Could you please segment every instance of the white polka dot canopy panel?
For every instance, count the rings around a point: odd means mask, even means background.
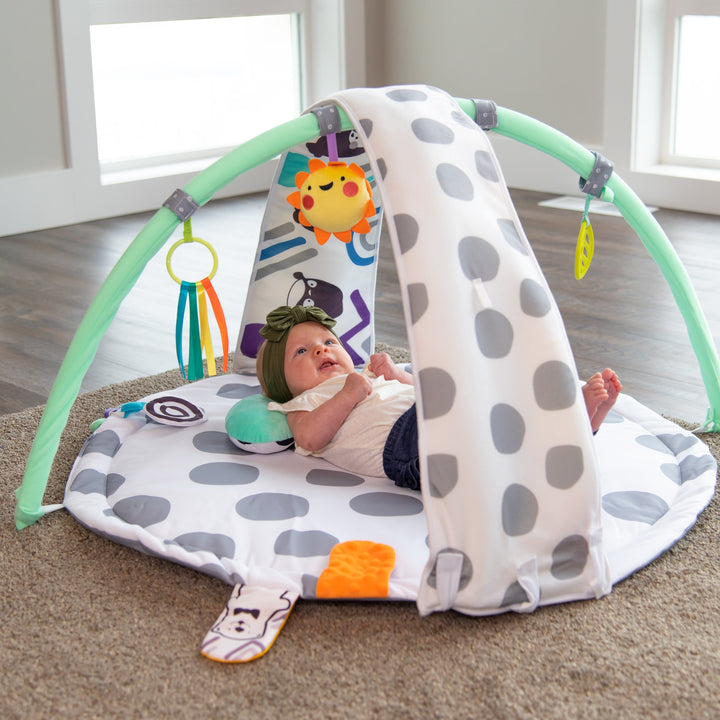
[[[486,613],[505,604],[510,597],[529,606],[575,597],[598,596],[610,590],[608,569],[602,549],[599,497],[593,442],[569,344],[558,309],[516,215],[488,137],[447,94],[434,88],[414,86],[340,92],[334,97],[358,128],[379,184],[403,289],[414,372],[417,380],[424,499],[430,534],[430,559],[420,591],[421,613],[450,606],[468,613]]]

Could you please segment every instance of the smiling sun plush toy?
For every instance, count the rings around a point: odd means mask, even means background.
[[[309,172],[298,172],[295,178],[295,183],[298,189],[287,197],[287,201],[299,211],[298,219],[305,227],[312,228],[319,244],[324,244],[332,234],[345,243],[352,241],[352,232],[367,234],[371,229],[367,218],[374,216],[376,212],[372,198],[372,191],[361,168],[355,163],[348,165],[339,161],[331,161],[327,164],[320,159],[310,159],[309,164]]]

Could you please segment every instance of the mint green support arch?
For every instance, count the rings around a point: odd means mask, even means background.
[[[19,530],[31,525],[56,506],[42,506],[43,497],[60,438],[85,375],[97,351],[100,342],[123,300],[135,284],[147,264],[163,246],[181,220],[172,211],[163,207],[156,213],[128,247],[102,285],[76,332],[53,385],[29,455],[22,484],[16,491],[16,526]],[[684,267],[665,234],[647,208],[617,174],[613,173],[606,187],[606,199],[612,200],[647,248],[669,284],[687,327],[692,346],[698,359],[710,406],[703,430],[720,432],[720,362],[705,318]],[[183,189],[201,206],[208,202],[218,191],[244,172],[269,160],[297,144],[315,139],[319,133],[316,116],[307,114],[270,130],[241,145],[192,179]],[[591,152],[560,132],[525,115],[498,106],[498,125],[493,131],[524,143],[558,159],[580,176],[587,177],[593,168],[595,157]],[[457,99],[458,103],[470,117],[476,116],[473,100]],[[342,130],[352,129],[352,124],[341,109]]]

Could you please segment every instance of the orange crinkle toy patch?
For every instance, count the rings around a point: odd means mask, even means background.
[[[316,597],[321,598],[380,598],[389,596],[389,578],[395,563],[395,550],[387,545],[369,541],[355,540],[337,544],[331,549],[328,567],[322,572],[317,582]]]

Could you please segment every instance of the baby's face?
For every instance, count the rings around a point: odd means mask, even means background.
[[[305,322],[294,326],[289,333],[284,356],[284,372],[287,385],[293,397],[335,376],[347,374],[355,370],[352,359],[333,333],[317,322]]]

